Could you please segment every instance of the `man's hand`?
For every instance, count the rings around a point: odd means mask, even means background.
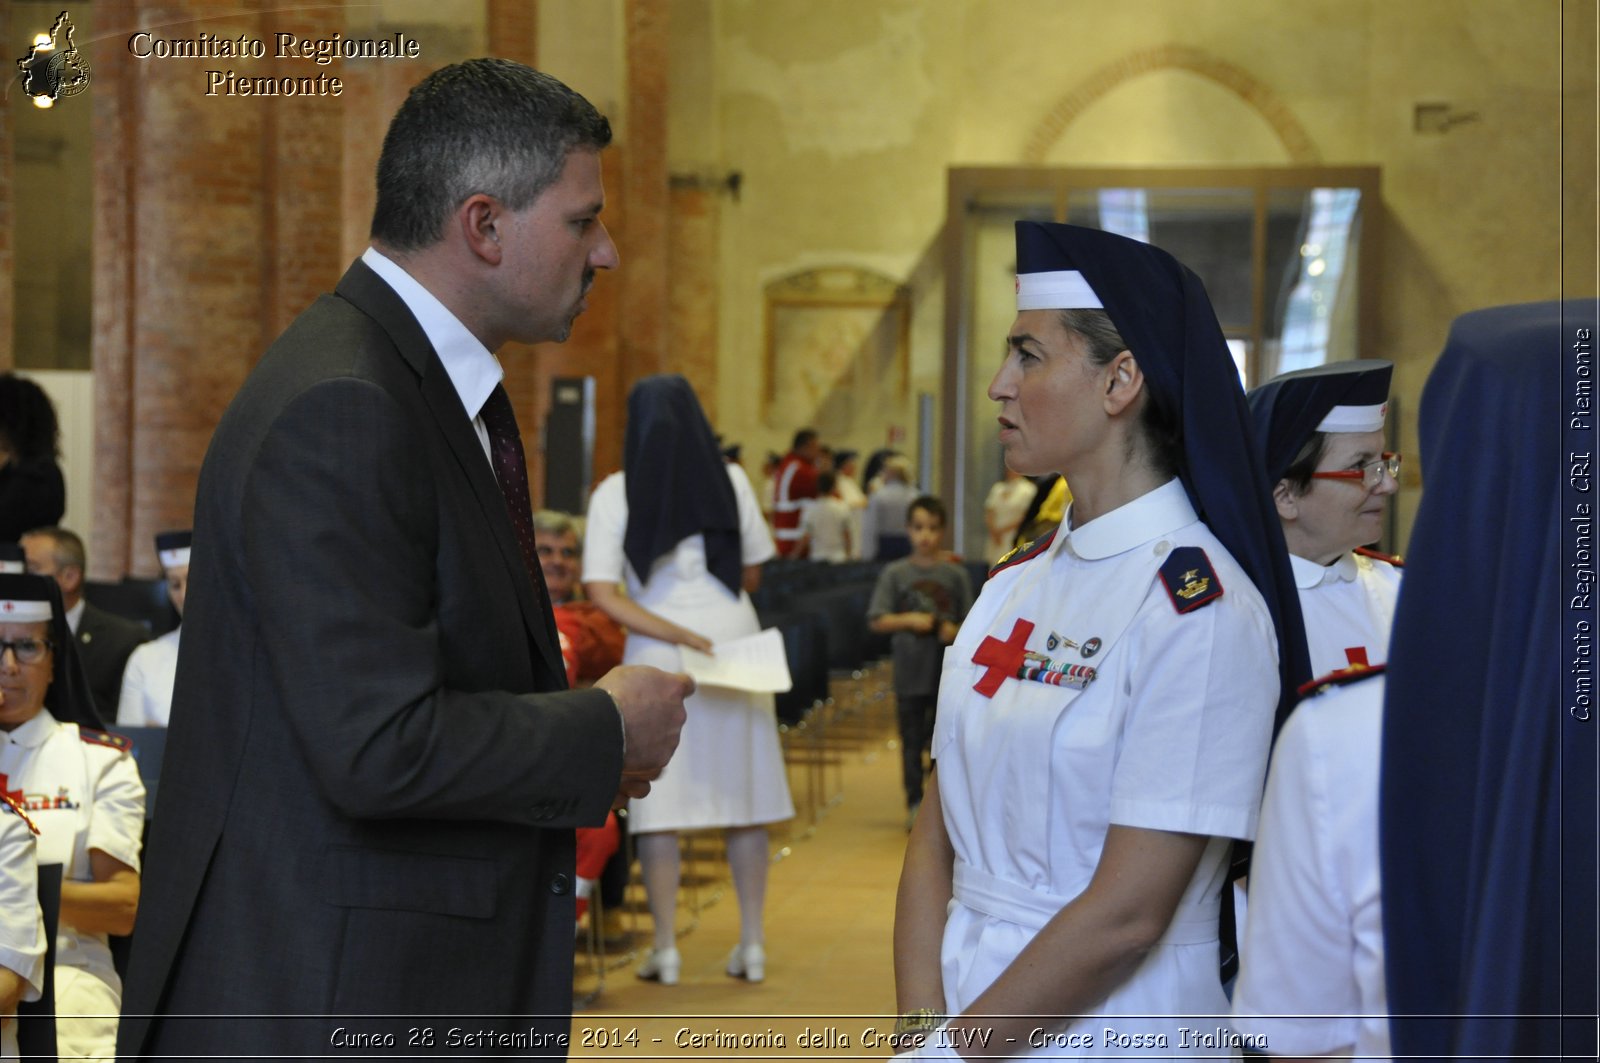
[[[648,780],[656,777],[665,766],[678,744],[681,729],[686,717],[683,701],[695,691],[694,681],[686,674],[666,672],[652,667],[624,665],[611,670],[595,684],[614,698],[622,715],[625,743],[624,776],[621,792],[630,793],[629,781],[642,781],[648,791]]]
[[[626,807],[630,800],[638,799],[647,796],[651,789],[651,779],[658,776],[658,772],[652,774],[649,778],[643,775],[624,773],[620,780],[617,794],[613,800],[613,810]]]

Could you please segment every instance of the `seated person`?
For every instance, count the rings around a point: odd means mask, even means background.
[[[54,984],[57,1012],[57,1046],[62,1059],[112,1059],[123,987],[113,964],[108,936],[131,933],[140,896],[140,843],[145,814],[145,791],[126,740],[102,731],[78,659],[56,583],[41,576],[0,574],[0,683],[0,789],[15,797],[38,827],[37,861],[64,865]]]
[[[16,801],[0,791],[0,1060],[10,1061],[18,1058],[16,1014],[18,1003],[39,1000],[43,989],[46,945],[38,898],[35,826]]]
[[[622,663],[625,632],[593,603],[582,599],[579,572],[582,550],[579,519],[560,511],[540,510],[534,514],[535,548],[554,614],[569,686],[590,685],[608,671]],[[600,828],[578,828],[578,898],[577,913],[580,921],[587,910],[589,899],[598,880],[605,913],[604,940],[609,944],[625,937],[621,910],[631,869],[621,849],[621,823],[614,812]]]
[[[135,648],[149,639],[149,632],[141,625],[93,605],[83,596],[88,562],[84,545],[79,535],[62,527],[38,528],[21,535],[20,543],[26,555],[28,572],[53,578],[59,587],[79,659],[89,681],[96,715],[101,720],[115,719],[126,662]]]
[[[124,674],[116,721],[119,725],[166,727],[170,715],[181,633],[181,624],[189,566],[192,534],[189,530],[162,532],[155,539],[156,551],[165,575],[169,599],[180,618],[180,627],[138,647],[129,658]]]
[[[583,599],[579,580],[582,546],[578,520],[571,515],[551,510],[540,510],[534,516],[535,543],[545,584],[554,612],[570,686],[589,685],[612,668],[621,664],[625,638],[623,630],[593,603]]]

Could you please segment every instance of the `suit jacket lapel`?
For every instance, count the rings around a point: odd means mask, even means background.
[[[358,259],[339,282],[335,292],[359,308],[388,331],[399,353],[418,376],[420,392],[479,503],[515,589],[528,634],[546,667],[559,676],[565,676],[545,595],[540,603],[535,601],[530,580],[542,578],[542,573],[528,573],[500,490],[471,421],[438,356],[414,315],[389,285]]]

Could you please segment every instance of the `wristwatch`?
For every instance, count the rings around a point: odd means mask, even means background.
[[[941,1026],[946,1020],[946,1016],[935,1008],[920,1008],[901,1014],[897,1019],[894,1030],[894,1035],[933,1030]]]

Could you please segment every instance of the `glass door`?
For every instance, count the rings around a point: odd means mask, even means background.
[[[941,450],[941,492],[954,500],[954,544],[969,557],[981,556],[984,541],[983,498],[1004,470],[986,387],[1005,350],[1003,341],[1015,314],[1013,222],[1024,219],[1064,221],[1099,228],[1158,245],[1193,269],[1206,285],[1246,389],[1282,372],[1361,356],[1372,335],[1371,265],[1378,186],[1377,168],[1169,170],[964,168],[951,171],[947,221],[944,383],[945,445]]]

